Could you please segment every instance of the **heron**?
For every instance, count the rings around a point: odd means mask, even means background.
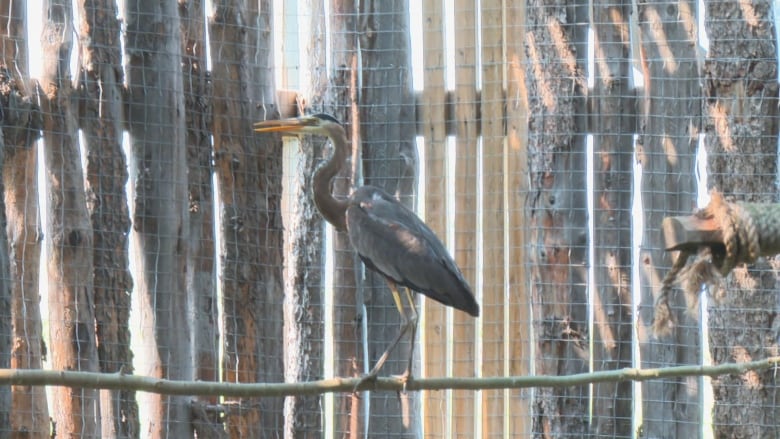
[[[405,383],[411,378],[418,317],[412,291],[420,293],[434,300],[475,317],[479,316],[480,308],[470,287],[459,268],[438,237],[416,214],[382,189],[368,185],[357,187],[347,199],[338,199],[332,195],[332,181],[344,165],[349,153],[347,136],[343,125],[333,116],[321,114],[254,123],[254,131],[259,133],[280,132],[319,135],[329,138],[334,148],[330,158],[315,171],[312,178],[313,198],[319,213],[338,231],[347,232],[351,244],[366,267],[380,274],[386,280],[401,318],[401,327],[397,335],[370,371],[359,384],[368,379],[375,379],[386,360],[405,334],[410,333],[411,344],[407,366],[401,377]],[[399,287],[403,287],[410,312],[406,314]]]

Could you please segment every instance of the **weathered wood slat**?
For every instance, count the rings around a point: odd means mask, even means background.
[[[529,263],[527,248],[528,226],[527,198],[529,193],[528,160],[527,144],[528,140],[528,104],[525,71],[526,54],[524,41],[526,2],[508,2],[505,6],[506,40],[506,120],[505,205],[506,260],[508,299],[504,323],[505,350],[504,355],[504,375],[527,375],[531,373],[532,349],[532,318],[530,312],[531,297]],[[509,437],[531,438],[531,399],[528,391],[505,391],[506,403],[504,414],[505,431]]]
[[[423,43],[425,47],[424,66],[423,74],[425,87],[420,100],[421,105],[418,114],[422,115],[421,134],[425,140],[425,221],[445,243],[447,234],[447,164],[445,114],[445,73],[446,65],[444,45],[445,28],[443,2],[436,0],[427,0],[422,3],[423,25]],[[449,336],[447,329],[446,308],[432,301],[422,300],[421,312],[420,342],[422,346],[422,376],[427,377],[446,376],[447,340]],[[447,424],[450,391],[432,392],[426,390],[423,394],[423,437],[445,437],[449,431]]]
[[[456,135],[454,189],[454,228],[455,240],[454,257],[471,287],[476,288],[478,266],[477,253],[478,242],[477,225],[478,208],[477,204],[478,122],[476,107],[477,97],[477,12],[474,0],[458,0],[454,2],[455,18],[454,38],[455,42],[455,117]],[[476,367],[475,318],[460,312],[453,312],[453,331],[452,374],[459,377],[469,377],[475,374]],[[470,436],[475,433],[475,395],[471,392],[453,391],[452,427],[454,432]]]
[[[502,21],[502,0],[483,0],[480,4],[481,9],[482,81],[480,97],[479,118],[482,140],[482,161],[481,174],[482,200],[477,207],[482,221],[482,264],[480,268],[482,275],[481,315],[480,320],[482,345],[480,372],[481,376],[501,376],[504,371],[504,360],[505,344],[512,341],[504,339],[505,314],[508,310],[505,292],[505,220],[505,171],[505,109],[503,92],[506,68],[504,61],[504,27]],[[503,391],[482,391],[481,398],[482,437],[502,437],[504,428],[505,403]]]

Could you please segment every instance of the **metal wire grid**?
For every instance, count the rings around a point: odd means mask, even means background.
[[[470,321],[428,300],[421,304],[420,376],[538,373],[548,365],[558,365],[546,374],[632,366],[651,367],[708,360],[700,358],[711,351],[715,362],[743,360],[734,350],[734,336],[751,356],[771,350],[750,328],[733,324],[742,318],[756,326],[769,325],[774,279],[770,266],[758,265],[735,273],[730,289],[753,285],[741,295],[723,293],[720,302],[705,301],[698,316],[686,313],[686,303],[675,305],[680,319],[675,338],[657,341],[649,332],[654,286],[671,262],[663,253],[658,231],[661,217],[687,213],[694,207],[697,186],[692,176],[696,155],[705,144],[711,163],[710,184],[740,199],[775,200],[776,134],[772,128],[776,111],[753,112],[752,108],[765,108],[777,97],[771,94],[777,78],[738,68],[734,77],[719,77],[712,56],[727,66],[748,60],[756,66],[775,66],[773,51],[747,57],[745,49],[775,36],[765,1],[722,20],[718,9],[731,3],[710,2],[705,12],[688,3],[654,3],[636,6],[621,2],[591,4],[593,18],[609,10],[630,38],[611,43],[622,47],[626,58],[617,82],[634,83],[617,94],[609,87],[599,87],[598,80],[615,79],[601,70],[614,56],[601,56],[602,25],[615,25],[593,19],[579,21],[576,8],[549,9],[530,1],[523,12],[482,2],[480,11],[465,3],[445,6],[424,2],[421,40],[411,40],[408,34],[374,29],[376,40],[387,38],[390,48],[377,50],[378,60],[400,46],[422,44],[424,86],[412,121],[404,108],[413,108],[408,97],[396,102],[395,90],[410,90],[412,66],[376,66],[352,79],[356,69],[340,63],[331,64],[327,97],[311,96],[312,107],[360,119],[363,181],[402,188],[452,250],[473,285],[484,310],[480,320]],[[716,382],[714,403],[706,399],[708,384],[701,380],[543,390],[427,392],[400,400],[396,395],[372,395],[369,405],[336,396],[328,409],[327,397],[301,400],[304,431],[322,430],[340,435],[350,427],[331,420],[331,412],[343,417],[361,416],[362,428],[374,434],[406,434],[397,424],[412,418],[414,429],[427,437],[480,436],[511,437],[541,434],[576,437],[585,430],[602,437],[623,437],[672,430],[695,435],[708,434],[702,423],[712,422],[717,432],[735,432],[749,423],[758,435],[774,428],[769,415],[773,405],[739,380],[726,377]],[[250,304],[269,300],[259,321],[276,332],[259,332],[258,346],[298,335],[297,345],[311,343],[307,349],[315,369],[327,370],[319,341],[327,331],[316,324],[328,299],[317,293],[323,282],[319,247],[333,239],[319,235],[320,223],[313,211],[299,212],[309,189],[305,176],[315,167],[322,151],[308,153],[308,147],[322,140],[302,144],[307,153],[301,154],[295,145],[281,158],[281,150],[217,150],[213,164],[195,148],[179,153],[189,159],[190,173],[230,164],[243,169],[229,174],[262,186],[255,177],[289,182],[263,188],[265,193],[231,192],[231,199],[215,198],[208,177],[189,185],[189,203],[177,200],[189,212],[190,231],[196,210],[213,208],[225,232],[248,237],[253,247],[287,253],[310,247],[307,254],[285,260],[285,268],[305,276],[296,284],[284,284],[284,295],[297,290],[309,307],[290,306],[278,298],[252,296]],[[333,283],[323,293],[340,291],[356,296],[354,304],[332,304],[346,320],[330,322],[332,334],[340,330],[386,335],[398,320],[382,284],[363,272],[346,246],[335,258],[355,272],[356,287]],[[237,79],[229,74],[236,66],[222,59],[225,74],[212,79],[224,82],[221,89],[207,80],[202,64],[200,82],[185,82],[180,105],[199,106],[198,92],[212,100],[192,113],[206,119],[209,113],[238,114],[229,109],[242,105],[251,113],[266,113],[269,96],[251,96],[248,104],[229,87]],[[223,275],[214,282],[223,288],[246,272],[261,273],[261,279],[279,282],[269,290],[267,282],[249,286],[253,292],[283,291],[282,279],[288,278],[256,253],[253,259],[229,267],[224,240],[199,247],[206,252],[190,256],[201,263],[207,284],[213,269]],[[508,103],[523,103],[527,92],[527,103],[543,102],[548,90],[533,85],[540,77],[575,84],[573,113],[560,113],[562,106],[537,112],[533,106],[529,117]],[[362,16],[380,21],[407,16],[402,6],[393,11],[328,11],[329,26],[340,16],[352,29],[334,31],[330,37],[355,42],[366,36]],[[712,17],[704,27],[745,19],[755,32],[710,34],[709,58],[703,56],[692,28],[704,12]],[[34,186],[33,168],[18,165],[21,154],[5,154],[6,194]],[[215,338],[215,289],[203,288],[204,297],[190,299],[189,322],[211,321],[204,329]],[[539,34],[559,22],[566,38],[591,28],[596,39],[535,47]],[[200,126],[227,136],[213,143],[223,145],[259,144],[228,122],[220,128]],[[282,327],[292,313],[306,309],[313,339]],[[266,400],[229,405],[228,415],[274,411]],[[561,49],[596,47],[594,55],[575,57],[578,68],[556,77],[568,61]],[[357,340],[353,350],[359,363],[382,352],[381,344]],[[237,320],[219,342],[234,347],[249,329]],[[665,42],[672,48],[688,44],[683,53],[665,53],[655,32],[659,23],[676,30],[667,32]],[[754,417],[729,419],[728,415],[746,400],[755,401]],[[163,173],[156,184],[186,189],[175,173]],[[630,118],[621,129],[597,124],[592,119]],[[319,378],[318,372],[298,374],[287,367],[279,379]],[[583,186],[545,186],[551,176],[560,183],[562,173]],[[215,377],[214,339],[206,343],[206,361]],[[259,211],[251,200],[243,210],[231,205],[244,196],[268,205]],[[335,48],[330,59],[349,60],[355,48]],[[294,353],[251,359],[281,363],[295,360]],[[576,102],[605,103],[609,98],[620,102],[617,107],[578,107]],[[282,432],[281,413],[263,426],[268,432]],[[535,64],[534,55],[558,50],[549,63]],[[105,223],[119,222],[119,231],[126,215],[112,209]],[[571,149],[570,162],[559,165],[564,150],[542,150],[550,146]],[[399,371],[407,344],[385,372]],[[283,188],[290,190],[289,205],[274,204]],[[351,96],[348,80],[371,87]],[[100,366],[109,372],[128,363],[117,359]],[[139,342],[153,326],[131,328]],[[94,203],[109,189],[100,184],[93,186]],[[138,125],[150,130],[161,121],[147,117]],[[754,148],[736,154],[728,146],[738,148],[756,139]],[[496,120],[485,116],[493,104],[502,107]],[[528,118],[541,121],[543,130],[521,124]],[[604,150],[609,135],[620,135],[612,150]],[[290,227],[289,219],[303,214],[303,226]],[[197,121],[187,119],[188,135],[196,134]],[[564,130],[548,123],[567,116]],[[114,287],[115,297],[128,294],[128,286]],[[527,138],[532,154],[527,165],[523,150]],[[506,66],[501,75],[491,75],[491,66]],[[151,206],[145,201],[130,210],[138,213]],[[736,176],[729,164],[747,163]],[[708,404],[716,405],[711,422],[706,418]],[[282,235],[284,230],[310,230],[309,233]],[[29,265],[11,277],[35,272]],[[730,96],[717,87],[733,83]],[[37,223],[19,230],[29,237]],[[382,74],[382,82],[371,82],[370,73]],[[131,182],[145,169],[130,169]],[[716,48],[737,41],[731,52]],[[500,34],[502,46],[485,37]],[[95,249],[118,251],[124,244]],[[234,50],[249,50],[251,45],[239,43]],[[634,210],[635,197],[641,197],[641,210]],[[643,222],[644,236],[632,232]],[[534,162],[534,152],[550,155]],[[97,168],[95,176],[115,176]],[[297,402],[287,400],[287,410],[294,410]],[[565,236],[579,229],[587,236]],[[218,401],[206,401],[204,407],[213,409]],[[20,326],[41,325],[35,318]],[[707,326],[704,316],[719,316]],[[709,340],[699,335],[704,328],[711,334]],[[260,68],[268,54],[254,60]],[[81,124],[96,123],[104,113]],[[43,414],[31,405],[30,416]],[[410,184],[418,167],[421,178]],[[36,345],[35,337],[25,338],[28,345]],[[26,308],[35,313],[35,299]],[[368,303],[364,316],[360,298]],[[421,141],[413,136],[423,127]],[[315,17],[297,16],[302,23]],[[751,117],[744,123],[735,114]],[[297,167],[282,170],[283,162]],[[35,253],[33,242],[24,250]]]

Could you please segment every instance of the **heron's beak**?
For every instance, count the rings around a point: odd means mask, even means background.
[[[308,127],[315,126],[316,124],[316,119],[309,117],[300,117],[298,118],[293,118],[278,120],[270,120],[254,123],[253,127],[255,132],[261,133],[276,132],[299,132]]]

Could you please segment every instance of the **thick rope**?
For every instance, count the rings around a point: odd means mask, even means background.
[[[739,204],[726,202],[720,193],[713,191],[708,206],[694,214],[698,218],[707,220],[714,219],[722,232],[725,250],[701,245],[691,266],[686,264],[693,253],[689,251],[682,251],[662,282],[662,287],[655,304],[653,329],[656,336],[661,337],[671,334],[676,320],[668,302],[670,293],[675,283],[679,283],[685,295],[688,315],[698,317],[699,294],[703,285],[716,285],[736,266],[743,263],[754,263],[761,255],[760,230],[749,210]]]
[[[713,193],[711,202],[702,212],[695,214],[701,218],[714,218],[719,224],[723,234],[723,240],[726,248],[725,255],[722,262],[718,268],[721,274],[725,276],[740,263],[754,263],[760,254],[760,247],[757,229],[752,217],[740,204],[725,202],[721,194]]]
[[[676,323],[676,320],[668,302],[669,295],[680,272],[684,268],[691,253],[687,251],[681,251],[671,268],[662,281],[662,286],[658,296],[655,301],[654,310],[653,332],[658,337],[662,337],[670,335]]]

